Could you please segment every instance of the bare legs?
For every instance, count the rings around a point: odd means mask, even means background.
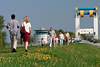
[[[52,40],[54,43],[54,48],[55,46],[55,39],[54,38],[50,38],[50,47],[52,47]]]
[[[27,40],[25,43],[24,41],[25,50],[27,53],[27,49],[28,43]]]

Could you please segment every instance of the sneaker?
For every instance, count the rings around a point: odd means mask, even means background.
[[[12,52],[16,52],[16,49],[14,48],[13,47]]]
[[[25,52],[28,52],[28,50],[25,50]]]

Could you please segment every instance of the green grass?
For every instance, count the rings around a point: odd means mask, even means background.
[[[100,48],[98,47],[87,44],[86,44],[74,43],[76,44],[71,44],[68,46],[62,46],[64,47],[59,46],[55,48],[50,48],[47,46],[46,46],[43,48],[40,47],[42,46],[37,46],[29,47],[29,51],[28,52],[24,52],[24,47],[21,47],[17,48],[17,52],[15,53],[11,53],[11,50],[7,48],[3,50],[0,50],[0,67],[100,67]]]
[[[100,43],[100,40],[98,40],[98,43]]]

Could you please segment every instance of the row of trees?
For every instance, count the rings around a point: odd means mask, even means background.
[[[4,27],[4,17],[2,16],[0,16],[0,49],[4,48],[7,43],[6,42],[6,32],[4,32],[2,31]]]
[[[61,32],[65,34],[66,32],[70,32],[69,33],[71,37],[71,38],[75,38],[75,33],[74,32],[66,31],[65,31],[61,29],[59,30],[55,30],[55,31],[58,37],[60,32]]]

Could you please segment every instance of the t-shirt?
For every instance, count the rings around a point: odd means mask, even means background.
[[[22,27],[25,26],[25,31],[29,33],[30,33],[29,27],[30,29],[31,26],[30,21],[29,23],[23,22]]]
[[[50,32],[49,30],[50,36],[50,37],[54,37],[55,32],[56,31],[52,30]]]
[[[11,20],[10,24],[9,22],[7,26],[9,27],[10,34],[13,35],[17,35],[17,29],[19,26],[19,25],[18,21],[14,19],[15,20]]]
[[[64,35],[68,38],[70,38],[70,34],[68,33],[67,33]]]
[[[59,34],[59,39],[64,39],[64,35],[63,34]]]

